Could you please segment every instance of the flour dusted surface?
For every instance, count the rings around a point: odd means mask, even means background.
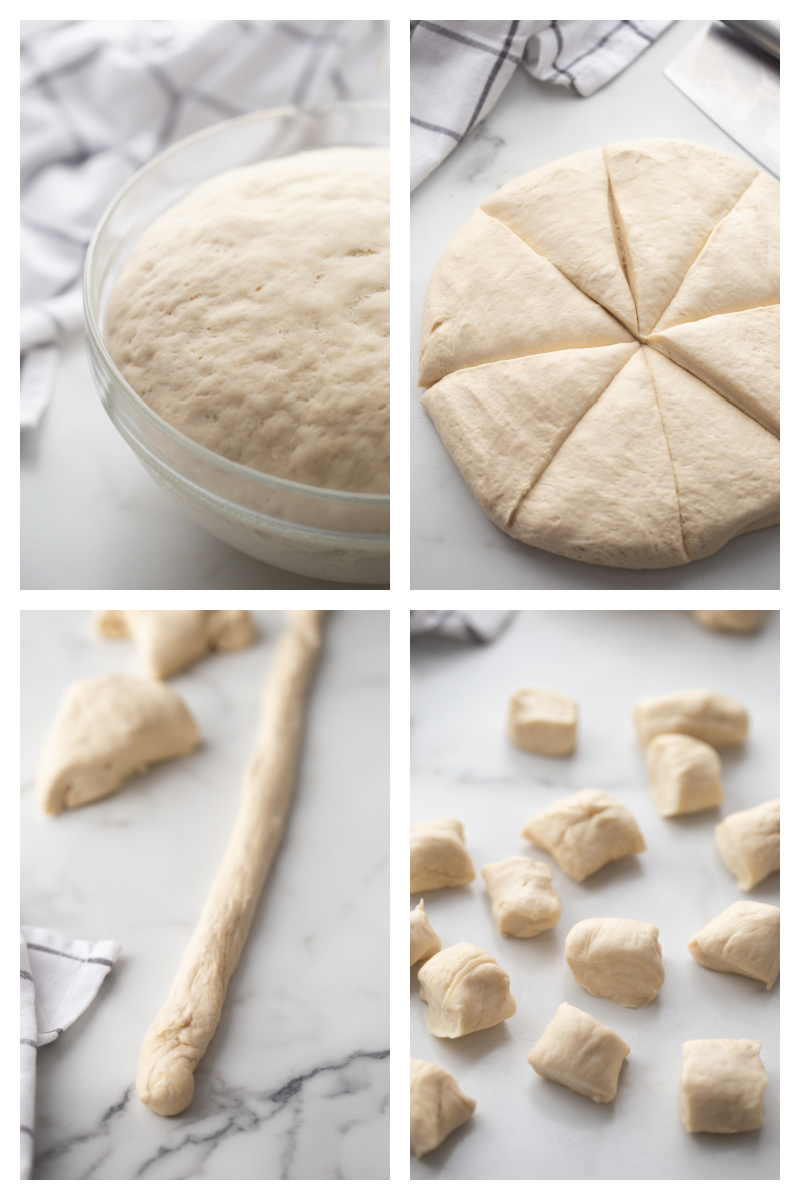
[[[111,356],[130,385],[154,411],[191,439],[237,463],[286,479],[350,492],[387,493],[389,466],[389,285],[388,150],[381,148],[334,148],[307,152],[223,173],[204,183],[155,222],[142,236],[118,279],[109,302],[105,334]]]

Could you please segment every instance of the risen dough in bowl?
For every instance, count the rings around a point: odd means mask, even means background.
[[[117,280],[107,308],[105,335],[110,354],[129,384],[152,409],[191,439],[235,462],[283,479],[346,492],[388,493],[389,443],[388,323],[389,310],[388,149],[339,147],[308,151],[225,172],[200,185],[144,232]]]
[[[655,139],[614,144],[556,161],[513,181],[485,201],[456,235],[433,271],[423,315],[419,383],[429,389],[421,400],[479,504],[496,525],[520,541],[575,559],[628,569],[674,566],[710,555],[739,533],[766,527],[779,520],[778,309],[778,184],[754,166],[731,154],[679,140]]]

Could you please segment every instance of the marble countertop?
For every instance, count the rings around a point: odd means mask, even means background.
[[[296,801],[217,1030],[197,1073],[195,1099],[184,1114],[162,1119],[139,1103],[134,1086],[140,1044],[165,998],[228,839],[238,801],[241,776],[254,742],[258,701],[283,613],[257,612],[259,640],[247,650],[212,656],[170,682],[191,708],[204,738],[190,758],[161,764],[100,802],[48,819],[36,809],[33,779],[40,748],[65,687],[79,677],[108,672],[139,674],[132,643],[99,640],[91,633],[89,613],[24,612],[21,629],[22,921],[81,938],[120,941],[121,955],[89,1010],[55,1042],[38,1050],[35,1179],[375,1179],[388,1177],[388,613],[344,611],[331,615],[311,702]]]
[[[707,22],[678,21],[620,75],[590,98],[581,99],[565,88],[542,83],[518,69],[493,110],[413,194],[411,205],[411,381],[416,381],[419,334],[425,294],[434,266],[458,229],[484,199],[510,180],[547,162],[600,144],[640,137],[680,137],[748,157],[746,153],[666,78],[662,72]],[[418,401],[423,390],[411,388],[411,583],[413,588],[662,589],[779,587],[779,527],[737,537],[714,556],[674,569],[630,571],[577,562],[529,547],[508,537],[488,520],[471,494]]]
[[[769,991],[753,980],[700,967],[685,948],[691,936],[731,904],[744,898],[778,904],[779,876],[774,874],[745,896],[716,853],[713,832],[719,811],[666,820],[657,814],[649,796],[645,763],[634,734],[630,710],[644,695],[706,685],[741,699],[750,712],[751,728],[745,745],[723,751],[723,816],[779,796],[779,617],[772,612],[760,634],[745,638],[707,632],[683,612],[552,612],[520,613],[499,640],[483,648],[427,637],[413,639],[411,657],[411,821],[451,816],[461,819],[478,878],[468,886],[425,893],[425,909],[444,947],[465,939],[491,954],[509,973],[518,1013],[500,1025],[456,1040],[438,1039],[427,1032],[426,1007],[418,998],[417,967],[411,970],[411,1054],[451,1070],[463,1091],[478,1101],[474,1117],[431,1154],[412,1164],[412,1179],[771,1179],[779,1177],[779,982]],[[682,1041],[707,1037],[757,1038],[769,1081],[765,1096],[765,1125],[760,1131],[727,1137],[685,1134],[679,1119],[678,1094]],[[571,881],[552,860],[518,836],[524,821],[547,804],[586,786],[603,788],[633,811],[648,851],[609,865],[580,885]],[[667,979],[651,1006],[632,1010],[588,994],[573,978],[563,958],[564,936],[577,921],[592,916],[632,917],[658,925]],[[574,1004],[613,1029],[631,1045],[614,1102],[598,1105],[534,1074],[526,1058],[562,1000]],[[551,863],[563,910],[557,927],[529,940],[502,938],[492,918],[479,868],[515,854]],[[554,687],[580,704],[579,739],[574,757],[560,759],[527,754],[506,740],[505,723],[509,696],[521,686]]]

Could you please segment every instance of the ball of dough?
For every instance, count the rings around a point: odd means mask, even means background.
[[[533,862],[524,857],[512,857],[483,867],[481,871],[491,900],[492,915],[502,935],[523,938],[533,937],[557,924],[561,915],[561,900],[552,884],[553,874],[546,864]]]
[[[658,930],[654,925],[636,920],[615,918],[591,918],[578,922],[569,932],[565,941],[565,958],[576,981],[593,995],[608,999],[626,1007],[641,1007],[650,1004],[659,992],[665,978]]]
[[[508,720],[508,734],[511,741],[521,748],[533,753],[557,756],[564,756],[572,753],[575,749],[578,708],[574,701],[561,693],[549,689],[529,688],[519,690],[511,697]]]
[[[733,904],[715,918],[691,939],[688,945],[691,954],[701,965],[723,973],[737,973],[764,983],[769,990],[778,977],[780,966],[780,909],[773,905],[748,901],[740,901]]]
[[[423,314],[419,372],[423,405],[480,506],[497,526],[522,542],[578,560],[624,568],[675,566],[713,554],[735,535],[767,527],[779,520],[779,257],[778,184],[750,162],[719,150],[676,139],[642,139],[591,149],[547,164],[507,184],[487,199],[456,234],[432,274]]]
[[[644,852],[646,846],[635,819],[623,805],[598,789],[584,789],[546,807],[528,821],[520,834],[538,847],[551,853],[562,869],[576,882],[580,882],[607,864],[630,854]]]
[[[723,799],[723,790],[720,782],[721,762],[719,755],[713,747],[695,738],[682,734],[661,734],[652,739],[645,750],[650,776],[650,791],[658,812],[665,817],[701,812],[719,806]]]
[[[698,622],[705,627],[723,632],[738,633],[742,634],[755,632],[762,627],[767,614],[765,610],[694,610],[693,615]]]
[[[451,1073],[438,1065],[412,1058],[410,1078],[410,1132],[411,1154],[419,1158],[435,1149],[457,1128],[466,1122],[475,1110],[476,1101],[463,1093]]]
[[[748,713],[741,703],[712,689],[696,688],[645,698],[634,707],[634,719],[640,743],[644,749],[657,734],[678,733],[699,739],[716,748],[721,748],[742,743],[747,735],[749,723]]]
[[[420,999],[428,1005],[428,1030],[437,1037],[455,1038],[493,1026],[514,1015],[517,1006],[510,992],[510,977],[489,954],[466,942],[461,942],[442,950],[422,966],[419,971]]]
[[[439,818],[410,827],[410,889],[411,893],[467,884],[475,878],[474,866],[465,848],[464,830],[461,822],[453,818]]]
[[[389,475],[389,268],[388,149],[355,147],[313,150],[221,173],[198,187],[145,230],[115,284],[107,309],[105,336],[110,355],[133,390],[161,417],[192,440],[236,463],[289,480],[346,492],[387,493]]]
[[[763,1097],[768,1081],[760,1056],[761,1042],[744,1039],[701,1039],[683,1043],[680,1083],[680,1117],[685,1130],[690,1133],[705,1132],[719,1134],[739,1133],[761,1128],[764,1122]]]
[[[598,1103],[606,1103],[614,1099],[617,1092],[619,1074],[624,1060],[630,1052],[630,1046],[612,1030],[581,1010],[562,1002],[527,1059],[536,1073]]]
[[[430,921],[424,909],[424,902],[421,898],[416,908],[410,913],[410,965],[426,960],[441,949],[441,940],[432,928]]]
[[[749,891],[772,873],[780,869],[780,800],[774,800],[731,815],[715,827],[716,844],[721,857],[743,891]]]

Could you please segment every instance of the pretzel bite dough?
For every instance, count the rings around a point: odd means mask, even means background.
[[[116,791],[125,780],[156,762],[190,753],[199,742],[199,734],[193,718],[178,695],[165,683],[121,676],[99,676],[77,681],[67,689],[44,746],[36,780],[37,796],[44,811],[52,815],[100,799]]]
[[[683,734],[661,734],[652,739],[647,746],[646,755],[650,776],[651,794],[658,812],[665,817],[701,812],[719,806],[724,798],[720,781],[721,761],[717,751],[705,742]]]
[[[575,747],[578,709],[574,701],[557,691],[538,688],[519,689],[511,698],[508,722],[508,737],[519,747],[530,752],[554,756],[564,756],[572,753]]]
[[[464,844],[464,833],[462,823],[452,818],[442,818],[411,826],[411,868],[410,891],[414,893],[467,884],[475,878],[475,870]]]
[[[535,1072],[544,1078],[563,1085],[597,1103],[605,1103],[613,1100],[617,1092],[619,1074],[625,1057],[630,1053],[630,1046],[612,1030],[581,1010],[562,1002],[527,1059]]]
[[[754,632],[761,628],[767,615],[765,610],[694,610],[693,615],[698,622],[708,628],[718,631],[744,634]]]
[[[661,947],[658,938],[659,931],[654,925],[630,919],[610,918],[590,918],[577,923],[568,933],[565,942],[565,958],[576,981],[593,995],[611,1000],[626,1007],[641,1007],[650,1004],[662,987],[664,980]]]
[[[456,1129],[468,1120],[476,1108],[476,1101],[462,1093],[452,1074],[440,1066],[417,1059],[412,1059],[410,1091],[411,1100],[410,1137],[412,1155],[419,1158],[435,1149]]]
[[[530,938],[558,924],[561,913],[561,901],[552,883],[553,873],[546,864],[534,862],[524,857],[512,857],[481,868],[491,902],[492,914],[502,935],[523,938]]]
[[[550,852],[564,872],[577,882],[581,882],[609,862],[646,849],[645,842],[633,817],[625,807],[598,789],[584,789],[548,806],[528,821],[521,834],[536,846]]]
[[[710,689],[688,689],[668,694],[649,697],[639,702],[634,709],[634,719],[642,748],[659,734],[678,733],[694,737],[718,748],[739,744],[745,740],[749,722],[747,712],[739,702]]]
[[[467,942],[460,942],[437,953],[419,970],[420,999],[428,1005],[427,1023],[429,1031],[436,1036],[454,1038],[493,1026],[514,1015],[517,1006],[510,992],[510,980],[508,975],[491,956]]]
[[[702,965],[719,972],[740,974],[764,983],[768,990],[774,984],[780,970],[780,910],[776,906],[750,901],[738,901],[715,918],[690,940],[688,948],[695,959]]]
[[[410,913],[410,965],[426,960],[441,949],[441,942],[432,927],[424,908],[424,901],[420,900],[416,908]]]
[[[97,632],[107,638],[132,638],[136,644],[143,667],[153,678],[166,679],[216,650],[227,651],[249,646],[254,640],[255,632],[249,613],[243,610],[105,610],[96,614],[94,625]]]
[[[717,847],[726,866],[736,878],[740,888],[744,891],[749,891],[772,873],[780,869],[780,800],[773,800],[743,811],[733,814],[716,826],[715,832]]]
[[[762,1098],[768,1081],[759,1053],[762,1042],[743,1039],[702,1039],[683,1043],[680,1083],[680,1117],[685,1130],[691,1133],[703,1132],[719,1134],[739,1133],[761,1128],[764,1122]]]

